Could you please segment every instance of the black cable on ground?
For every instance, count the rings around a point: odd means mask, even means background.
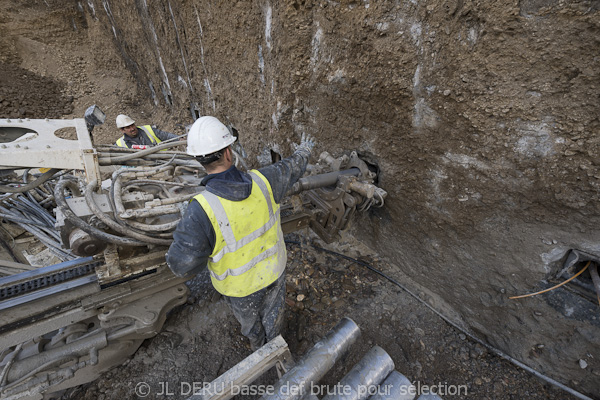
[[[314,249],[340,257],[365,267],[385,278],[399,287],[428,308],[450,325],[470,338],[488,349],[495,354],[552,385],[557,387],[569,393],[582,400],[594,400],[589,397],[573,389],[568,387],[557,381],[539,372],[488,344],[467,331],[438,311],[407,288],[396,280],[368,264],[356,259],[337,252],[333,251],[311,244]],[[301,242],[286,240],[285,242],[289,244],[296,244],[302,246]]]

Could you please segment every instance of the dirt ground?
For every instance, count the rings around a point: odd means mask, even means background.
[[[411,380],[426,385],[467,385],[468,396],[442,396],[447,398],[492,399],[569,399],[574,397],[543,382],[495,355],[450,326],[420,302],[387,280],[362,266],[341,257],[319,251],[312,247],[315,240],[304,235],[288,238],[303,245],[289,244],[288,281],[286,324],[283,334],[295,358],[299,358],[344,316],[352,318],[361,328],[362,336],[352,348],[350,354],[326,376],[324,383],[335,384],[373,345],[379,345],[390,354],[398,370]],[[182,122],[141,94],[124,64],[109,47],[89,48],[86,35],[80,35],[86,20],[76,7],[65,9],[51,1],[5,0],[0,3],[0,118],[79,118],[90,104],[98,104],[108,116],[109,122],[95,130],[96,143],[110,143],[120,136],[113,123],[117,113],[128,113],[139,122],[157,124],[166,130],[182,133],[176,123]],[[210,286],[207,276],[203,275],[189,282],[193,294],[186,305],[172,311],[162,331],[155,338],[147,340],[129,362],[112,370],[94,382],[63,394],[64,399],[98,399],[135,398],[135,386],[141,382],[147,382],[152,390],[148,398],[187,398],[180,390],[181,383],[210,382],[252,352],[239,332],[239,327],[224,302]],[[395,270],[370,250],[359,247],[350,238],[337,244],[333,249],[348,256],[359,259],[393,276]],[[159,395],[161,383],[167,382],[174,395]],[[94,35],[93,27],[87,35]],[[272,373],[267,379],[276,379]]]
[[[386,279],[364,266],[365,263],[393,277],[393,270],[366,249],[357,250],[358,245],[343,241],[336,246],[335,252],[358,260],[359,264],[338,255],[316,249],[324,246],[317,238],[307,239],[307,235],[288,235],[288,251],[286,317],[283,335],[295,359],[299,359],[343,317],[349,317],[359,325],[362,334],[345,357],[333,367],[320,383],[334,385],[375,345],[382,347],[393,359],[397,370],[417,386],[438,385],[449,393],[453,390],[463,390],[460,396],[444,395],[444,399],[571,399],[568,394],[545,383],[498,357],[447,324],[419,301]],[[149,384],[149,399],[184,399],[190,396],[190,385],[208,383],[251,354],[247,340],[239,333],[239,326],[223,300],[212,288],[207,274],[203,274],[188,283],[193,293],[187,304],[172,311],[161,334],[146,341],[129,362],[112,370],[96,381],[68,392],[61,399],[96,399],[135,398],[135,387],[143,382]],[[272,371],[255,384],[273,385],[277,377]]]

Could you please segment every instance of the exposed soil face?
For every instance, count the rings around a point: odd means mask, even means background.
[[[355,150],[380,170],[378,184],[388,192],[385,207],[358,217],[350,232],[376,254],[388,272],[457,324],[524,363],[588,395],[600,394],[600,321],[597,304],[564,288],[526,300],[509,300],[507,296],[543,289],[561,281],[556,277],[570,248],[600,254],[599,234],[600,140],[598,136],[600,21],[597,2],[545,0],[490,2],[466,1],[368,1],[194,2],[89,0],[85,2],[8,0],[0,5],[0,117],[81,117],[88,106],[96,103],[107,113],[107,122],[93,131],[97,143],[113,143],[120,135],[113,122],[119,112],[176,133],[196,115],[214,115],[236,127],[252,164],[264,150],[273,149],[286,157],[303,130],[317,137],[317,149],[338,156]],[[423,307],[381,282],[348,270],[355,286],[355,302],[320,301],[301,310],[293,304],[286,338],[298,356],[346,314],[363,328],[361,355],[366,353],[368,340],[385,348],[411,380],[469,383],[471,398],[565,398],[488,353],[483,354]],[[248,354],[235,322],[222,303],[210,301],[206,298],[173,313],[167,329],[185,337],[180,344],[168,344],[172,334],[164,333],[148,343],[131,363],[84,390],[89,396],[131,396],[131,384],[144,375],[184,381],[209,381]],[[293,279],[306,279],[318,290],[343,290],[343,281],[320,277],[321,269],[308,278],[299,278],[305,271],[290,272],[290,293],[297,293]],[[200,377],[193,368],[203,361],[205,370]],[[331,275],[337,262],[322,262]],[[175,329],[187,322],[190,334]]]

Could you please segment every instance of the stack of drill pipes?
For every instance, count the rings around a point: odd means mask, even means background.
[[[396,371],[392,371],[379,386],[379,391],[368,399],[371,400],[413,400],[417,392],[415,386],[402,374]]]
[[[356,340],[360,335],[360,330],[354,321],[345,316],[333,329],[306,354],[302,360],[282,377],[275,385],[271,393],[262,397],[261,400],[296,400],[310,394],[311,387],[323,377],[335,363],[349,348]]]
[[[378,385],[390,372],[394,370],[394,363],[390,356],[380,346],[374,346],[351,370],[336,386],[333,391],[328,391],[327,395],[322,398],[322,400],[364,400],[372,394],[378,393]]]

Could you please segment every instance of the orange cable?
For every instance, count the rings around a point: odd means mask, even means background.
[[[582,273],[587,269],[591,262],[592,261],[588,261],[588,262],[583,269],[576,274],[570,278],[559,284],[547,289],[538,292],[522,295],[509,297],[509,299],[515,299],[529,297],[543,293],[550,291],[564,285],[574,279]]]

